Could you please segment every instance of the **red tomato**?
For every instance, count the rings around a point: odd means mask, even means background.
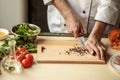
[[[16,55],[19,55],[20,53],[20,51],[19,50],[15,50]]]
[[[26,53],[25,58],[31,62],[29,63],[32,63],[34,58],[33,59],[33,55],[29,54],[27,54]]]
[[[31,64],[29,60],[27,59],[23,59],[22,62],[21,62],[23,67],[26,68],[30,67]]]
[[[22,54],[25,55],[30,53],[28,51],[24,51]]]
[[[17,49],[20,51],[24,51],[27,50],[26,46],[19,46]]]
[[[17,60],[21,62],[22,62],[23,58],[24,60],[24,55],[19,55],[18,57],[17,55]]]

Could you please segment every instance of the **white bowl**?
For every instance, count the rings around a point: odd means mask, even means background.
[[[10,32],[6,29],[2,28],[0,28],[0,40],[6,39],[8,37],[9,33]]]
[[[34,24],[26,23],[20,23],[22,24],[18,24],[12,27],[11,30],[12,33],[15,37],[19,37],[23,40],[29,42],[36,42],[37,41],[37,37],[40,32],[41,32],[41,28]],[[15,33],[17,29],[19,26],[20,25],[26,25],[24,24],[28,24],[30,28],[35,28],[36,30],[37,31],[33,34],[29,36],[27,35],[22,35]]]
[[[115,64],[114,61],[116,56],[120,56],[120,53],[118,53],[114,55],[110,58],[110,65],[113,69],[114,70],[120,74],[120,65]]]

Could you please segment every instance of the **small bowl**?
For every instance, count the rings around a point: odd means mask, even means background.
[[[9,31],[7,29],[1,28],[0,29],[0,40],[3,40],[7,38],[9,34]]]
[[[41,32],[40,26],[39,28],[37,25],[26,23],[22,23],[17,25],[16,25],[12,27],[11,31],[12,33],[15,37],[19,37],[25,41],[30,42],[36,42],[38,34]],[[17,30],[20,25],[24,25],[27,24],[32,30],[34,28],[36,32],[34,34],[30,35],[24,35],[16,33]]]
[[[115,64],[114,61],[116,56],[120,56],[120,53],[118,53],[116,54],[111,57],[109,62],[112,69],[116,71],[116,72],[120,74],[120,65]]]

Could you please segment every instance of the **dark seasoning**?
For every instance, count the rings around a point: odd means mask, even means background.
[[[67,50],[65,50],[64,54],[70,55],[73,54],[77,54],[79,57],[79,55],[84,56],[86,53],[87,55],[87,50],[84,49],[76,44],[76,45],[71,48],[70,48]],[[59,54],[62,54],[60,51]]]
[[[75,44],[75,45],[67,50],[66,50],[63,52],[59,52],[59,54],[64,54],[68,55],[75,54],[78,56],[81,55],[79,56],[83,56],[88,53],[87,50],[83,49],[82,47],[77,44]],[[46,49],[44,46],[41,46],[41,51],[43,54]]]
[[[42,54],[46,48],[43,46],[42,45],[41,49]]]

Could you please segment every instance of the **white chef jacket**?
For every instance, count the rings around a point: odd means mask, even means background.
[[[69,4],[79,16],[81,20],[81,22],[84,28],[84,30],[87,34],[87,32],[90,33],[93,26],[94,26],[95,20],[101,21],[110,25],[113,25],[117,27],[120,25],[118,25],[120,21],[119,19],[120,17],[119,18],[120,12],[120,0],[67,0]],[[65,27],[65,21],[61,14],[60,13],[54,5],[52,5],[52,0],[43,0],[44,2],[44,4],[49,5],[48,8],[47,21],[48,19],[48,25],[50,32],[64,33],[68,32],[67,31]],[[108,26],[107,28],[109,28]],[[108,32],[108,29],[107,30]]]

